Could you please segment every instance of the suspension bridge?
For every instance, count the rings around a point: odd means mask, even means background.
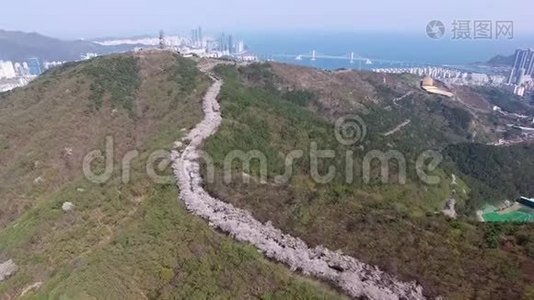
[[[350,64],[357,63],[369,65],[372,65],[376,63],[387,64],[406,64],[406,62],[390,60],[371,58],[364,57],[360,55],[355,52],[351,52],[343,55],[332,55],[320,53],[315,50],[310,51],[310,52],[302,54],[276,54],[272,55],[272,58],[281,58],[290,59],[292,58],[299,61],[304,60],[316,61],[318,59],[323,59],[344,60],[348,61]]]

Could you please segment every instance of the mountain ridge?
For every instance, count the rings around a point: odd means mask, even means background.
[[[500,54],[493,57],[485,63],[491,66],[506,66],[511,67],[513,66],[515,54],[507,55],[500,55]]]
[[[80,40],[62,40],[46,36],[35,32],[29,33],[18,31],[11,31],[0,29],[0,57],[1,60],[23,61],[29,58],[36,57],[43,60],[54,61],[68,61],[79,60],[82,54],[91,53],[106,54],[124,51],[132,49],[132,47],[120,46],[116,46],[112,47],[102,46],[90,41]]]
[[[369,72],[327,71],[272,63],[241,65],[222,63],[213,70],[223,82],[218,98],[222,122],[217,132],[200,145],[200,136],[185,137],[202,118],[202,99],[211,83],[208,77],[198,70],[214,61],[183,58],[167,51],[143,51],[136,53],[106,56],[53,69],[26,86],[0,95],[0,249],[0,262],[13,260],[19,271],[0,284],[0,294],[16,297],[29,288],[25,298],[167,298],[171,297],[286,298],[336,299],[345,297],[339,291],[265,259],[255,248],[214,230],[204,221],[186,212],[186,206],[177,201],[180,191],[171,183],[153,185],[145,164],[156,150],[179,148],[192,142],[213,159],[213,178],[200,185],[211,197],[227,202],[217,206],[219,210],[233,205],[270,228],[278,228],[312,247],[324,245],[378,268],[405,282],[421,284],[425,297],[527,297],[532,296],[534,233],[528,225],[477,223],[470,208],[475,183],[495,184],[473,171],[471,159],[448,160],[446,146],[491,141],[502,134],[489,130],[506,121],[486,106],[509,95],[464,88],[462,96],[452,99],[427,94],[419,88],[419,78],[408,75],[383,75]],[[345,173],[337,175],[329,183],[314,182],[309,157],[314,142],[318,149],[331,149],[341,158],[351,152],[355,169],[349,184]],[[106,149],[108,136],[114,138],[114,169],[109,180],[98,185],[83,177],[81,166],[85,155],[95,149]],[[367,181],[361,175],[365,152],[374,150],[403,152],[407,167],[405,184],[398,174],[401,163],[392,161],[389,174],[384,178],[378,164],[371,164]],[[263,184],[260,165],[252,162],[247,170],[238,164],[231,165],[230,174],[234,180],[225,184],[225,157],[234,150],[246,152],[260,149],[267,159],[268,173]],[[360,116],[367,128],[355,145],[341,144],[336,136],[336,120],[347,114]],[[436,185],[420,181],[415,167],[419,155],[428,149],[442,153],[446,160],[429,174],[441,179]],[[304,152],[287,181],[275,180],[287,170],[283,154],[299,149]],[[318,165],[318,174],[327,174],[330,164],[338,170],[346,170],[347,159],[326,160]],[[132,161],[128,183],[121,172],[123,155],[136,149],[139,156]],[[456,202],[457,219],[446,217],[440,212],[452,197]],[[194,181],[210,178],[205,162],[193,167]],[[491,167],[492,175],[499,164],[516,157],[501,156]],[[160,175],[173,175],[169,166],[155,171]],[[68,213],[61,208],[67,201],[75,207]],[[104,169],[104,160],[96,160],[94,169]],[[503,191],[518,190],[513,184]],[[483,146],[472,151],[485,151]],[[514,175],[507,171],[503,178]],[[333,265],[337,273],[342,267]]]
[[[495,132],[490,131],[496,116],[490,111],[478,112],[457,99],[427,94],[418,89],[418,77],[403,75],[387,75],[346,71],[334,72],[274,63],[245,66],[219,66],[216,73],[225,80],[220,99],[223,122],[218,132],[206,141],[205,150],[213,160],[214,171],[204,165],[203,177],[215,176],[204,187],[212,196],[249,211],[259,222],[272,222],[273,226],[301,239],[311,247],[322,245],[330,249],[342,249],[343,253],[357,258],[405,281],[415,280],[423,286],[424,295],[430,297],[464,298],[476,294],[481,297],[526,297],[532,294],[533,276],[528,270],[533,265],[534,233],[529,225],[484,224],[477,221],[471,205],[473,194],[470,177],[477,173],[462,173],[447,156],[446,145],[472,143],[476,131],[482,141],[495,139]],[[337,119],[348,114],[360,116],[359,125],[366,124],[364,138],[359,137],[356,144],[347,146],[339,142],[336,130]],[[421,180],[416,166],[419,155],[428,150],[441,153],[444,159],[431,174],[440,179],[435,183],[427,183]],[[264,170],[261,163],[237,164],[228,171],[226,154],[236,150],[248,153],[260,149],[267,166]],[[319,163],[317,172],[321,175],[337,170],[325,183],[317,180],[311,167],[313,146],[330,151],[330,156]],[[382,172],[385,162],[377,162],[366,169],[366,155],[378,151],[386,156],[393,151],[405,159],[391,160],[386,176]],[[455,200],[456,218],[447,217],[440,212],[448,206],[450,198]],[[300,150],[304,154],[288,169],[286,158],[294,150]],[[383,135],[400,124],[408,124],[393,134]],[[399,175],[403,161],[406,167],[406,176]],[[292,175],[281,182],[276,179],[288,173]],[[485,138],[479,128],[488,128]],[[235,180],[227,182],[229,171]]]
[[[157,183],[146,171],[152,154],[170,151],[174,142],[202,118],[201,99],[210,83],[197,69],[196,62],[168,52],[157,51],[106,56],[61,67],[45,73],[27,86],[0,95],[0,219],[0,265],[5,261],[16,263],[17,271],[0,283],[0,297],[34,299],[93,298],[136,299],[159,298],[209,298],[218,297],[231,298],[306,297],[312,299],[342,299],[346,298],[325,284],[291,273],[284,267],[264,259],[255,248],[214,231],[203,221],[187,213],[178,200],[178,190],[173,183]],[[113,168],[110,179],[97,184],[84,175],[83,160],[93,150],[108,156],[108,139],[113,141]],[[106,168],[104,159],[96,159],[90,168],[97,174]],[[158,176],[171,176],[170,166],[160,170],[158,159],[153,167]],[[123,169],[123,155],[137,153],[127,170]],[[71,203],[69,211],[62,210],[65,202]],[[127,180],[122,176],[129,171]]]

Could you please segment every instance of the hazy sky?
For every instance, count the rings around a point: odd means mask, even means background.
[[[419,32],[424,29],[429,20],[436,19],[448,22],[457,19],[484,20],[513,20],[516,34],[534,33],[534,3],[530,0],[445,0],[441,1],[419,0],[406,1],[402,0],[332,0],[324,1],[300,0],[271,0],[267,1],[241,0],[99,0],[80,1],[74,0],[29,0],[23,1],[3,0],[0,6],[3,13],[0,19],[0,28],[12,30],[35,31],[63,38],[110,36],[154,33],[160,28],[170,32],[188,32],[191,27],[201,25],[207,32],[234,31],[239,32],[288,29],[293,30],[308,29],[312,30],[377,31],[390,31]]]

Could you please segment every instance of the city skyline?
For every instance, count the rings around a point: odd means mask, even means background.
[[[434,6],[425,1],[419,0],[408,2],[389,2],[382,0],[365,3],[338,0],[310,5],[307,1],[300,0],[288,2],[267,1],[255,2],[252,6],[249,1],[233,0],[228,2],[210,1],[202,1],[179,3],[165,0],[147,1],[138,0],[128,1],[113,1],[95,0],[81,10],[77,4],[66,0],[39,1],[30,0],[23,3],[11,2],[2,4],[4,11],[24,11],[25,18],[21,18],[19,14],[5,14],[0,22],[0,28],[33,32],[38,31],[48,35],[72,39],[143,34],[161,29],[169,32],[186,34],[192,24],[202,24],[207,29],[214,32],[229,31],[324,30],[366,32],[371,31],[409,33],[417,33],[424,29],[428,21],[436,19],[448,23],[458,20],[509,20],[514,22],[516,33],[520,35],[534,34],[534,19],[529,11],[516,8],[529,3],[525,0],[499,1],[476,0],[468,2],[454,0]],[[236,9],[227,10],[230,5]]]

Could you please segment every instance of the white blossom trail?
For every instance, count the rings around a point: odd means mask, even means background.
[[[285,234],[268,222],[264,224],[257,220],[247,211],[210,196],[203,188],[198,160],[201,145],[205,139],[216,132],[222,121],[217,97],[223,83],[221,79],[211,76],[213,83],[203,100],[204,119],[181,141],[176,143],[176,149],[171,152],[174,173],[180,193],[180,197],[189,211],[207,220],[212,227],[217,228],[228,234],[236,240],[250,243],[256,247],[267,257],[285,264],[293,271],[299,271],[306,275],[310,275],[332,283],[354,298],[363,297],[371,299],[425,299],[422,292],[422,287],[415,282],[402,282],[373,266],[365,264],[352,257],[331,251],[321,246],[310,248],[301,239]]]

